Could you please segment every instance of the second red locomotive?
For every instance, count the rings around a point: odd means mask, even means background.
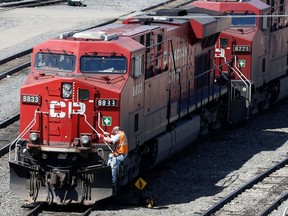
[[[216,64],[221,67],[218,71],[218,75],[227,77],[231,82],[231,86],[232,90],[231,95],[232,100],[241,97],[246,103],[245,110],[238,110],[245,115],[250,114],[257,113],[259,109],[261,110],[269,108],[271,104],[282,99],[287,96],[288,76],[288,18],[286,15],[288,8],[288,4],[284,0],[274,1],[265,3],[257,0],[241,1],[233,1],[196,1],[191,4],[194,6],[213,10],[224,13],[231,18],[231,27],[221,32],[215,46],[216,60]],[[241,116],[239,113],[231,113],[232,121]],[[223,64],[227,62],[231,60],[230,64]]]

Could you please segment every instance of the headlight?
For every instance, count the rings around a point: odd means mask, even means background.
[[[63,83],[62,86],[62,97],[68,99],[68,98],[72,98],[72,84],[70,83]]]
[[[33,142],[37,141],[39,137],[38,137],[37,133],[33,132],[29,135],[29,139]]]
[[[82,135],[84,136],[81,136],[80,140],[83,145],[86,145],[90,143],[90,137],[86,135]]]

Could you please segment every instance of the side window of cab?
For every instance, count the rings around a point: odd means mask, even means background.
[[[131,73],[133,78],[137,78],[143,75],[144,71],[144,54],[140,54],[142,55],[137,55],[132,58]]]

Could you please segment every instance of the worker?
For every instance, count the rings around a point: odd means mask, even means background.
[[[118,169],[121,162],[124,161],[128,154],[128,141],[126,136],[124,132],[120,130],[120,126],[115,126],[112,131],[110,136],[104,133],[103,140],[108,143],[113,144],[114,148],[113,153],[109,154],[109,158],[107,164],[111,166],[112,174],[112,182],[115,186],[116,182]]]

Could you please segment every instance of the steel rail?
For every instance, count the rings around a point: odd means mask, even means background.
[[[0,80],[5,78],[9,75],[11,75],[20,71],[31,66],[31,61],[30,61],[28,62],[27,62],[11,69],[0,74]]]
[[[59,207],[61,206],[54,205],[50,205],[46,202],[42,202],[44,203],[34,203],[22,206],[23,208],[27,208],[32,209],[26,216],[36,216],[40,214],[45,214],[46,212],[51,215],[56,212],[60,213],[59,211]],[[77,215],[85,216],[89,216],[95,208],[94,205],[90,207],[87,208],[86,206],[74,206],[64,205],[62,206],[61,207],[61,213],[65,214],[69,212],[70,213]]]
[[[0,0],[0,3],[15,2],[22,1],[20,0]]]
[[[67,2],[67,0],[50,0],[46,1],[36,0],[33,0],[29,1],[25,1],[9,3],[1,5],[0,6],[0,7],[4,8],[17,7],[17,8],[22,7],[29,7],[40,6],[52,4],[55,4],[63,2]]]
[[[43,6],[48,5],[61,3],[63,2],[67,2],[67,0],[52,0],[48,1],[43,1],[39,2],[38,0],[38,2],[33,4],[33,3],[27,5],[24,7],[28,7]]]
[[[3,122],[0,123],[0,129],[3,128],[7,127],[9,125],[13,124],[14,122],[19,120],[20,114],[18,113],[8,119],[3,121]],[[0,149],[0,157],[1,157],[9,152],[9,148],[11,144],[12,143],[9,143],[7,144],[1,148]]]
[[[0,157],[1,157],[8,153],[9,152],[10,142],[8,145],[7,143],[4,147],[0,148]]]
[[[88,208],[85,212],[80,215],[82,216],[89,216],[92,212],[94,208],[93,209],[93,205],[92,207]]]
[[[47,203],[37,203],[35,207],[34,206],[33,210],[32,210],[25,216],[36,216],[44,210],[44,209],[47,205]]]
[[[227,196],[211,207],[205,212],[201,215],[204,216],[208,216],[212,214],[221,209],[224,205],[228,203],[239,195],[246,190],[250,188],[254,185],[258,183],[271,174],[277,170],[283,167],[287,164],[288,164],[288,158],[286,158],[266,171],[258,175],[254,178],[242,186],[238,189],[231,193]]]
[[[18,113],[1,122],[0,123],[0,129],[3,128],[4,128],[14,123],[14,122],[19,120],[20,118],[20,113]]]
[[[12,3],[8,3],[6,4],[0,5],[0,7],[4,8],[11,7],[20,6],[27,5],[33,3],[40,2],[36,0],[32,0],[30,1],[13,1]]]
[[[282,203],[288,199],[288,193],[285,193],[276,200],[261,213],[260,212],[259,216],[268,216],[272,211],[277,209]]]
[[[22,57],[31,53],[32,53],[32,48],[25,50],[16,54],[10,56],[1,60],[0,61],[0,65],[2,65],[8,62],[17,58]]]
[[[16,145],[14,145],[15,143],[14,141],[14,143],[9,143],[4,146],[5,147],[0,148],[0,157],[4,156],[6,154],[10,152],[8,151],[14,149]],[[22,145],[27,141],[23,140],[20,140],[19,143],[21,145]],[[10,149],[11,144],[12,144],[12,146]]]

